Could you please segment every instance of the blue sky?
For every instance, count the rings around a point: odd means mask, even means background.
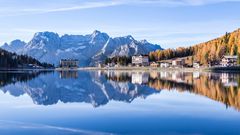
[[[205,41],[206,41],[224,34],[226,32],[230,32],[240,27],[240,0],[100,0],[37,0],[0,0],[0,44],[16,39],[21,39],[25,41],[29,41],[35,32],[46,31],[52,31],[61,34],[87,34],[91,33],[95,30],[99,30],[105,32],[114,37],[119,36],[132,35],[136,40],[147,39],[149,42],[159,44],[165,48],[175,48],[181,46],[188,46]]]

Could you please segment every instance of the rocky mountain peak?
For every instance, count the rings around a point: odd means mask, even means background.
[[[122,56],[130,56],[138,54],[147,54],[151,51],[154,51],[158,49],[163,49],[159,45],[155,45],[148,42],[146,40],[140,41],[135,40],[131,35],[120,37],[116,37],[112,38],[106,33],[96,30],[92,33],[87,35],[70,35],[66,34],[60,37],[57,33],[45,31],[46,32],[37,32],[34,36],[27,44],[19,41],[20,40],[13,41],[12,44],[20,44],[21,42],[21,47],[17,48],[9,48],[8,44],[1,47],[5,49],[17,53],[26,54],[35,58],[41,61],[41,62],[45,62],[58,65],[60,59],[71,58],[78,59],[80,62],[80,66],[85,66],[94,65],[94,63],[100,63],[104,61],[107,57]]]

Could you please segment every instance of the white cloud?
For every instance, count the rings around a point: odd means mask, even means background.
[[[91,2],[83,3],[80,5],[72,6],[68,7],[52,8],[46,9],[42,8],[28,9],[23,9],[23,11],[28,12],[44,13],[55,12],[71,11],[74,10],[80,10],[84,9],[97,8],[105,7],[114,6],[118,5],[123,4],[123,3],[115,1],[109,1],[105,2]]]
[[[122,1],[103,1],[99,2],[83,2],[76,4],[70,4],[70,7],[69,4],[67,3],[68,2],[59,4],[64,6],[56,7],[57,5],[52,6],[50,3],[51,6],[45,7],[44,3],[42,6],[41,4],[37,7],[35,7],[32,5],[20,7],[10,7],[12,6],[6,7],[1,7],[0,5],[0,17],[13,16],[18,16],[36,14],[42,14],[54,12],[62,12],[78,10],[89,9],[96,8],[100,8],[114,6],[124,4],[126,4]],[[69,6],[65,6],[66,5],[68,5]],[[30,7],[32,8],[29,8]]]
[[[163,7],[188,6],[199,6],[203,5],[210,4],[225,2],[240,2],[240,0],[130,0],[132,1],[126,0],[108,0],[98,1],[92,0],[89,2],[83,2],[71,3],[71,0],[69,1],[55,1],[59,3],[60,4],[54,4],[43,2],[44,4],[40,3],[35,5],[25,5],[17,7],[13,7],[12,5],[4,5],[0,6],[0,17],[11,16],[31,15],[32,14],[42,14],[54,12],[65,12],[69,11],[80,10],[96,8],[100,8],[116,6],[123,5],[146,5],[146,4]]]
[[[210,4],[216,3],[229,2],[240,2],[240,0],[132,0],[136,3],[143,3],[148,4],[146,3],[153,4],[162,4],[164,6],[172,6],[170,5],[175,6],[196,6]]]
[[[118,0],[122,2],[121,4],[127,4],[125,5],[130,4],[130,5],[145,4],[152,4],[156,6],[165,7],[169,7],[186,6],[199,6],[203,5],[219,3],[226,2],[240,2],[240,0],[130,0],[132,1],[126,0]]]

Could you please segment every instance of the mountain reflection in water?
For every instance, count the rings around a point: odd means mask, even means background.
[[[106,104],[111,100],[131,103],[136,97],[145,98],[150,95],[159,93],[163,90],[176,90],[179,92],[188,92],[204,96],[219,102],[224,103],[226,107],[231,106],[240,111],[240,74],[232,73],[213,73],[205,72],[207,73],[195,72],[159,72],[155,71],[147,72],[141,71],[137,72],[117,71],[63,71],[59,72],[53,72],[49,73],[35,72],[13,73],[9,72],[0,72],[0,85],[1,89],[4,93],[8,92],[14,96],[19,96],[27,93],[32,99],[35,104],[44,105],[50,105],[58,103],[60,101],[64,103],[73,102],[81,102],[90,103],[95,107]]]

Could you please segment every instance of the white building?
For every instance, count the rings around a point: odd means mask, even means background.
[[[193,68],[200,68],[200,63],[198,62],[194,62],[193,64]]]
[[[59,63],[60,67],[65,68],[78,68],[79,62],[77,59],[61,59],[60,61],[60,65]]]
[[[160,64],[161,69],[162,68],[166,68],[170,67],[170,63],[166,62],[164,62]]]
[[[172,66],[175,67],[183,67],[185,64],[185,59],[179,59],[181,58],[173,60],[172,61]]]
[[[132,56],[132,63],[133,65],[142,66],[148,66],[149,64],[149,57],[146,55],[140,55],[138,56]]]
[[[221,64],[223,67],[236,66],[237,64],[237,62],[238,56],[230,56],[224,55],[226,56],[223,56],[221,63]]]

